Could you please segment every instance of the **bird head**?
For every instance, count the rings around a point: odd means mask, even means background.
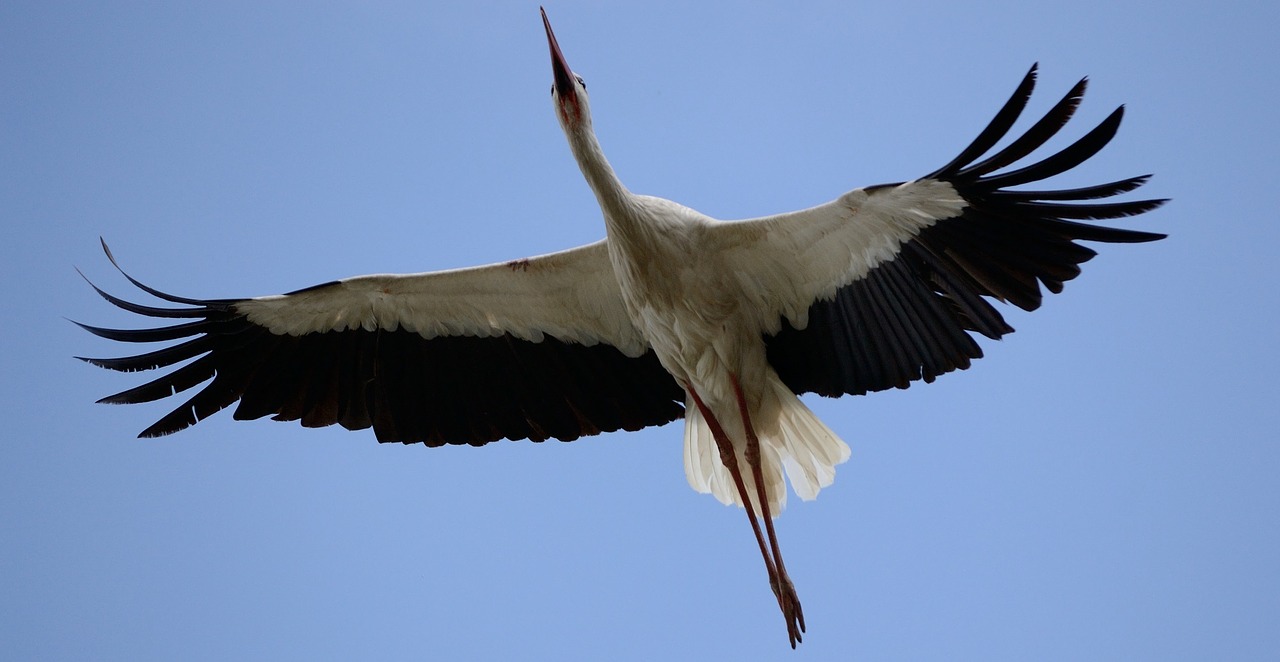
[[[559,120],[567,133],[575,133],[590,127],[590,117],[585,83],[582,78],[571,70],[561,51],[544,9],[540,8],[549,45],[554,77],[552,96]]]

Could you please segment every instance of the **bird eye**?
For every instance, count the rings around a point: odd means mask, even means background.
[[[582,86],[585,91],[586,85],[584,79],[579,75],[575,74],[574,76],[578,84]],[[556,95],[556,87],[554,82],[550,89],[552,96]]]

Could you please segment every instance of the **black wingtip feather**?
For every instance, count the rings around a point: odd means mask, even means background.
[[[1015,91],[984,130],[949,163],[938,170],[926,176],[928,178],[937,178],[943,173],[953,171],[973,161],[991,149],[1013,126],[1028,102],[1035,86],[1039,63],[1035,63],[1030,68]]]
[[[73,320],[67,320],[94,335],[107,339],[121,342],[136,343],[162,342],[185,338],[207,332],[218,323],[205,320],[200,320],[171,326],[145,329],[114,329],[89,325]]]
[[[174,303],[196,306],[222,308],[234,301],[230,300],[202,300],[172,295],[149,286],[136,279],[122,269],[116,260],[104,239],[100,236],[100,242],[104,252],[113,267],[132,284],[147,293],[158,298]]]
[[[171,308],[161,308],[133,303],[121,298],[114,296],[100,288],[77,269],[81,276],[99,296],[113,305],[126,311],[150,317],[163,318],[196,318],[208,316],[210,311],[203,307],[183,309]]]
[[[1099,203],[1093,201],[1133,191],[1149,181],[1149,174],[1103,184],[1055,191],[1024,191],[1011,188],[1050,178],[1071,169],[1093,157],[1115,137],[1126,110],[1122,104],[1089,132],[1059,151],[1018,169],[998,172],[1028,156],[1054,135],[1074,114],[1085,92],[1087,78],[1083,79],[1034,126],[1008,146],[974,166],[960,158],[935,173],[937,178],[951,183],[969,205],[958,217],[943,220],[921,232],[916,241],[932,246],[935,253],[946,256],[943,262],[974,279],[979,294],[1008,302],[1026,310],[1036,309],[1042,300],[1038,282],[1053,292],[1060,292],[1064,282],[1079,274],[1079,265],[1096,253],[1073,242],[1141,243],[1165,238],[1162,234],[1100,226],[1083,222],[1129,217],[1151,211],[1166,202],[1162,199]],[[971,161],[981,154],[965,154]]]
[[[1149,181],[1152,175],[1148,174],[1113,182],[1071,189],[1049,190],[999,190],[988,193],[992,198],[1011,197],[1019,199],[1045,201],[1078,201],[1099,199],[1113,196],[1133,191],[1145,184]],[[1154,200],[1153,202],[1164,203],[1168,200]]]
[[[978,181],[983,189],[992,190],[1016,186],[1046,179],[1058,175],[1079,165],[1093,156],[1109,143],[1118,130],[1124,115],[1124,106],[1120,106],[1091,131],[1064,149],[1038,162],[1017,170],[984,178]]]
[[[1024,158],[1043,145],[1060,131],[1074,115],[1082,100],[1087,87],[1088,78],[1083,78],[1052,108],[1033,126],[1010,144],[987,159],[976,164],[964,167],[956,172],[955,178],[977,178],[998,170]]]

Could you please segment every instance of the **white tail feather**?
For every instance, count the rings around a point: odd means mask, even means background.
[[[776,377],[770,386],[778,403],[776,425],[765,421],[753,421],[761,439],[761,458],[767,496],[772,514],[779,515],[786,504],[786,489],[783,480],[783,469],[794,491],[803,500],[814,500],[820,490],[834,482],[836,466],[850,457],[850,448]],[[720,459],[720,453],[705,419],[693,402],[686,405],[684,457],[687,480],[696,492],[713,494],[721,503],[743,506],[731,475]],[[736,416],[720,422],[734,442],[742,475],[756,512],[760,512],[753,479],[742,451],[745,446],[741,423]]]

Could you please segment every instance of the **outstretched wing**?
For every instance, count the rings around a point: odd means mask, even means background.
[[[568,440],[601,432],[663,424],[682,416],[683,393],[628,320],[603,241],[540,257],[474,268],[410,275],[371,275],[337,281],[283,295],[257,298],[200,300],[168,295],[125,275],[137,288],[181,307],[155,307],[128,302],[93,286],[110,303],[146,317],[188,319],[186,323],[149,329],[121,330],[80,325],[97,336],[129,343],[181,342],[136,356],[85,360],[101,367],[122,371],[165,369],[190,360],[150,382],[102,399],[106,403],[141,403],[165,398],[204,384],[193,396],[139,435],[145,437],[165,435],[187,427],[238,401],[235,419],[275,418],[317,428],[337,423],[351,430],[372,427],[379,441],[480,445],[497,439]]]
[[[931,381],[940,374],[967,367],[983,354],[970,332],[996,339],[1013,330],[984,296],[1032,310],[1041,305],[1041,284],[1056,294],[1096,252],[1075,242],[1148,242],[1165,235],[1104,227],[1084,222],[1133,216],[1157,208],[1164,200],[1094,202],[1136,189],[1149,179],[1145,176],[1069,190],[1028,190],[1012,189],[1059,175],[1092,157],[1114,136],[1123,115],[1122,106],[1091,131],[1058,153],[1016,169],[1006,170],[1052,138],[1073,115],[1087,86],[1083,79],[1035,125],[1005,147],[979,162],[1007,133],[1024,108],[1035,85],[1035,66],[986,129],[954,161],[924,177],[910,182],[857,189],[832,202],[807,210],[716,226],[729,265],[743,281],[745,291],[754,293],[771,363],[791,390],[832,396],[906,387],[914,380]]]

